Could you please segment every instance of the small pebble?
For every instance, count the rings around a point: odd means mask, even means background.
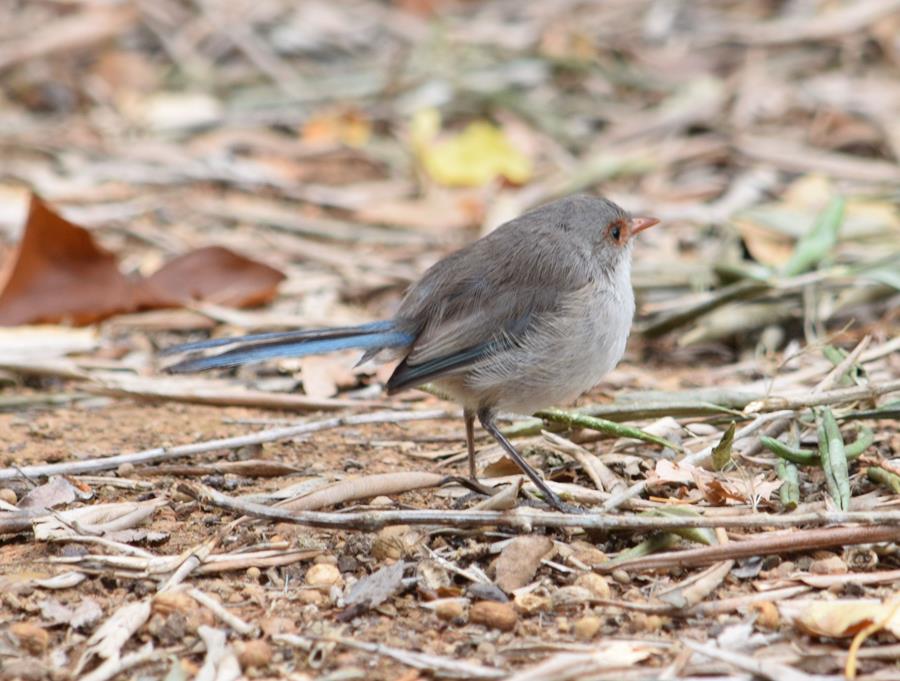
[[[12,505],[16,505],[17,501],[17,496],[14,490],[7,488],[0,488],[0,500],[7,503]]]
[[[135,472],[135,467],[133,463],[126,462],[119,465],[116,470],[118,476],[123,478],[131,476]]]
[[[489,600],[504,603],[508,602],[508,597],[500,588],[493,584],[474,583],[468,586],[466,590],[467,595],[476,600]]]
[[[606,579],[602,575],[590,572],[579,575],[575,581],[575,585],[581,587],[586,588],[595,598],[606,599],[610,598],[610,588]]]
[[[816,575],[846,574],[848,571],[848,567],[841,557],[832,554],[832,556],[813,561],[810,566],[809,572]]]
[[[586,641],[592,640],[600,630],[602,623],[601,619],[595,616],[589,615],[579,619],[573,623],[573,628],[574,634],[579,640]]]
[[[183,592],[171,591],[164,591],[153,597],[152,608],[153,612],[166,615],[176,612],[183,614],[194,612],[199,608],[198,603],[192,598]]]
[[[756,611],[757,615],[756,619],[756,623],[759,627],[771,630],[775,630],[779,628],[780,624],[780,615],[776,606],[770,601],[764,601],[752,605],[751,610]]]
[[[575,558],[586,565],[591,566],[602,564],[607,560],[606,554],[594,546],[584,542],[578,542],[572,546],[575,548]]]
[[[17,639],[20,646],[32,655],[41,655],[46,651],[49,645],[50,636],[46,629],[28,622],[18,622],[11,625],[9,628],[10,633]]]
[[[325,595],[316,589],[302,589],[298,592],[297,599],[302,603],[314,606],[320,606],[324,604],[326,600]]]
[[[416,535],[408,525],[386,526],[377,533],[372,543],[371,553],[377,560],[399,560],[417,550]]]
[[[655,633],[660,631],[663,625],[664,621],[661,616],[654,614],[649,614],[644,623],[644,630],[651,633]]]
[[[255,566],[252,566],[247,569],[246,573],[247,577],[253,580],[258,580],[261,574],[261,572],[259,568]]]
[[[464,615],[464,604],[458,599],[447,599],[437,603],[434,610],[436,615],[441,619],[447,621],[451,621]]]
[[[242,669],[254,668],[261,669],[267,667],[272,659],[273,652],[271,647],[266,641],[259,639],[245,642],[241,647],[238,658]]]
[[[319,563],[311,566],[306,575],[305,580],[308,585],[328,591],[333,586],[343,586],[344,581],[340,572],[335,565],[327,563]]]
[[[552,602],[549,597],[533,593],[516,594],[514,600],[514,606],[516,610],[525,615],[531,615],[552,610]]]
[[[552,593],[552,604],[554,609],[563,609],[579,607],[589,603],[594,596],[587,588],[571,585],[573,586],[563,586]]]
[[[629,574],[623,569],[619,568],[612,571],[611,575],[613,579],[617,582],[621,584],[628,584],[631,582],[631,578]]]
[[[507,603],[501,603],[494,601],[479,601],[471,606],[469,614],[469,618],[470,622],[483,625],[503,631],[511,631],[515,626],[518,620],[518,617],[514,609]]]

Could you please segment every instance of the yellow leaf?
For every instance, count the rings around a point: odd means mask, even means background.
[[[420,162],[429,176],[437,182],[444,185],[474,187],[485,185],[499,177],[516,184],[522,184],[530,179],[532,171],[531,162],[523,153],[512,145],[501,129],[486,121],[471,122],[460,134],[443,139],[437,139],[440,128],[440,114],[432,108],[417,112],[411,127],[411,138]]]

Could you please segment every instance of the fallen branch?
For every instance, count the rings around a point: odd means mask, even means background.
[[[606,572],[621,568],[627,571],[632,571],[703,565],[729,559],[797,552],[818,549],[900,540],[900,528],[892,523],[865,523],[870,526],[820,528],[758,537],[753,539],[721,545],[676,551],[613,564],[608,569],[603,566],[595,568],[598,572]],[[826,513],[825,515],[843,515]],[[844,515],[857,515],[852,513]]]
[[[807,525],[847,524],[875,526],[874,530],[889,530],[889,536],[900,538],[900,511],[814,512],[780,516],[764,514],[722,517],[688,516],[642,516],[601,513],[570,514],[519,508],[508,511],[451,511],[446,509],[365,511],[346,513],[307,511],[287,511],[233,498],[201,484],[182,482],[176,486],[177,491],[204,503],[256,518],[323,528],[375,531],[387,526],[400,524],[446,526],[460,528],[499,526],[531,531],[534,527],[576,527],[594,530],[664,530],[703,527],[747,528],[792,527]],[[820,532],[840,532],[848,528],[829,528]],[[732,547],[747,545],[749,541],[726,545]],[[714,560],[722,560],[733,557],[725,554]]]

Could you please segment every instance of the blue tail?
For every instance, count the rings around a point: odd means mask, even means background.
[[[190,357],[165,369],[171,373],[187,373],[219,368],[230,367],[277,358],[300,357],[354,348],[374,352],[384,348],[401,348],[409,346],[414,340],[413,334],[400,328],[394,321],[389,320],[351,327],[257,334],[225,339],[215,339],[186,344],[167,349],[162,354],[195,351],[234,345],[231,349],[216,355],[208,356]]]

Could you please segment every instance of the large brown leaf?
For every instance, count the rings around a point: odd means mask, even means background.
[[[270,301],[275,295],[278,284],[286,277],[279,270],[247,258],[221,246],[211,246],[182,255],[166,264],[146,280],[144,288],[146,299],[141,301],[142,305],[151,307],[168,306],[178,306],[192,300],[203,300],[226,306],[243,307],[257,305]]]
[[[64,321],[79,325],[93,322],[120,312],[135,310],[137,302],[137,285],[118,270],[116,256],[99,247],[87,230],[71,223],[55,213],[36,196],[32,195],[29,213],[21,243],[14,256],[12,271],[0,295],[0,325],[14,325],[32,323],[50,323]]]
[[[179,306],[194,300],[203,300],[238,307],[262,304],[272,299],[284,274],[273,268],[240,255],[222,247],[208,247],[181,256],[165,265],[149,278],[128,278],[119,270],[117,258],[97,245],[88,231],[60,217],[36,196],[32,196],[30,209],[23,237],[14,255],[9,276],[0,293],[0,325],[66,322],[79,325],[92,323],[121,312]]]

